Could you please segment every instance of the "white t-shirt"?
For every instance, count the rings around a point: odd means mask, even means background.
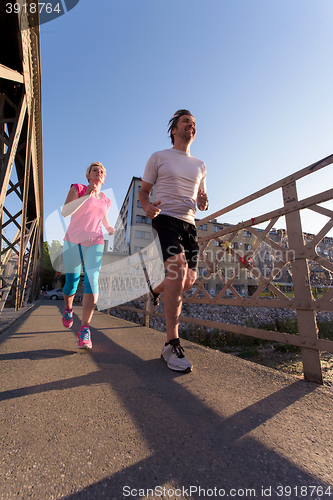
[[[166,150],[156,152],[152,154],[147,163],[143,176],[143,181],[152,184],[156,184],[156,200],[162,203],[157,207],[161,209],[161,214],[171,216],[195,225],[196,207],[196,200],[199,187],[206,192],[206,165],[201,161],[195,158],[188,153],[171,148]]]

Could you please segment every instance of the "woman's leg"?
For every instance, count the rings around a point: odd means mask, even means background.
[[[95,302],[94,295],[95,294],[92,294],[84,293],[82,303],[82,317],[81,326],[84,326],[89,327],[94,311],[96,307],[97,299]]]
[[[89,247],[82,247],[84,258],[85,278],[84,276],[85,284],[85,288],[82,305],[82,321],[81,326],[89,327],[98,299],[98,279],[103,257],[103,245],[93,245]]]
[[[64,299],[65,305],[65,309],[70,310],[72,309],[73,301],[79,282],[80,278],[81,267],[82,261],[82,257],[80,251],[79,245],[66,241],[64,241],[63,250],[63,258],[65,267],[66,277],[66,281],[63,290]]]

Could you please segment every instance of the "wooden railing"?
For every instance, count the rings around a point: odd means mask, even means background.
[[[329,189],[302,200],[298,199],[296,182],[301,179],[333,164],[333,155],[324,159],[297,172],[253,194],[198,221],[197,225],[202,225],[266,195],[278,191],[282,192],[283,205],[279,208],[216,232],[213,231],[199,239],[201,260],[207,267],[206,276],[197,277],[194,294],[183,293],[183,302],[191,304],[210,304],[255,307],[281,308],[296,310],[299,329],[298,335],[253,328],[232,324],[181,316],[179,321],[236,333],[297,346],[301,348],[304,376],[306,380],[322,384],[322,375],[320,361],[320,351],[327,351],[333,354],[333,341],[319,339],[316,318],[316,311],[333,311],[333,286],[318,299],[312,294],[308,262],[313,261],[329,273],[333,272],[333,263],[318,254],[317,247],[333,226],[333,211],[319,205],[333,199],[333,189]],[[304,208],[330,218],[309,242],[304,241],[300,213]],[[268,277],[262,275],[259,268],[254,265],[256,255],[263,242],[280,253],[280,259]],[[231,278],[225,278],[221,268],[222,257],[217,253],[210,256],[204,251],[212,240],[217,241],[228,254],[238,261],[238,269]],[[258,282],[257,290],[249,297],[244,297],[236,290],[234,283],[240,270],[247,269]],[[289,266],[293,284],[294,296],[290,298],[274,284],[274,278],[285,266]],[[249,252],[240,252],[232,248],[232,242],[241,229],[250,232],[256,239]],[[285,239],[287,246],[271,239],[269,233],[281,217],[285,218]],[[221,282],[221,290],[215,296],[211,296],[205,287],[212,275]],[[159,317],[165,317],[160,313],[149,313],[145,305],[144,310],[126,306],[118,306],[118,308],[144,313],[144,324],[149,326],[149,314]],[[262,292],[267,288],[272,292],[273,298],[262,297]],[[256,228],[260,223],[261,229]]]

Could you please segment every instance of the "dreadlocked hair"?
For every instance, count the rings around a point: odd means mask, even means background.
[[[188,115],[193,116],[191,112],[190,111],[185,109],[181,109],[181,110],[176,111],[171,119],[169,120],[168,125],[168,133],[172,143],[174,146],[174,137],[172,133],[171,132],[172,129],[177,126],[178,121],[180,117],[184,115]]]

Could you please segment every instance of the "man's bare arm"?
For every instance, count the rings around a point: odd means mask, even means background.
[[[157,208],[158,206],[161,202],[160,201],[156,201],[153,203],[151,203],[149,197],[153,184],[148,183],[144,181],[142,181],[141,187],[139,193],[139,199],[140,203],[148,218],[152,219],[157,216],[160,212],[160,208]]]
[[[208,210],[208,200],[207,193],[201,189],[198,190],[197,201],[197,205],[199,209],[199,210],[203,211]]]

